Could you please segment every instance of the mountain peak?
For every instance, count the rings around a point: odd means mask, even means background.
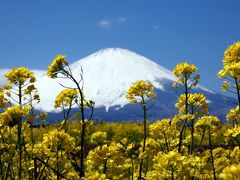
[[[120,52],[125,53],[123,52],[128,53],[132,53],[136,54],[136,53],[130,50],[124,48],[115,47],[111,48],[105,48],[101,49],[95,53],[113,53]]]
[[[114,74],[118,73],[118,75],[125,74],[133,75],[134,76],[138,76],[138,78],[136,79],[150,80],[153,79],[153,76],[158,79],[166,79],[175,80],[175,78],[172,73],[172,72],[166,69],[145,57],[127,49],[119,48],[106,48],[98,51],[84,58],[77,61],[70,65],[72,69],[79,69],[80,67],[79,66],[83,67],[83,71],[85,69],[89,70],[89,69],[88,67],[84,68],[86,66],[92,67],[90,69],[93,69],[97,72],[102,70],[106,73],[110,71],[110,72],[114,70]],[[151,76],[151,78],[149,79],[146,77]],[[128,77],[131,79],[131,76]]]
[[[130,50],[118,48],[105,48],[107,49],[102,49],[90,55],[71,64],[70,65],[73,75],[78,81],[81,77],[80,74],[81,68],[83,71],[83,88],[86,99],[96,101],[96,107],[104,107],[107,109],[114,106],[123,106],[129,103],[125,96],[128,89],[133,83],[140,80],[144,80],[152,83],[155,88],[161,91],[165,91],[166,86],[170,87],[173,81],[177,81],[172,72],[159,65],[143,56],[140,55]],[[37,81],[37,85],[41,98],[40,107],[46,111],[52,111],[54,106],[54,99],[63,88],[58,84],[60,83],[68,87],[75,87],[75,85],[67,79],[49,79],[48,77],[44,76]]]
[[[84,93],[87,99],[93,99],[96,103],[96,107],[104,106],[107,109],[113,106],[123,106],[129,103],[125,96],[127,89],[135,82],[141,80],[149,81],[151,83],[158,89],[164,91],[164,84],[170,81],[170,82],[175,81],[175,77],[173,76],[172,72],[141,55],[129,50],[120,48],[105,48],[107,49],[102,49],[69,65],[75,78],[80,80],[80,70],[83,69]],[[40,78],[37,82],[37,86],[41,95],[41,101],[39,107],[46,111],[52,111],[53,109],[54,99],[63,88],[58,84],[60,83],[68,87],[73,87],[74,85],[67,79],[50,79],[45,76]]]

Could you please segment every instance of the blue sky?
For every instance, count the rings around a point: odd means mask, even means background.
[[[220,92],[221,81],[216,76],[217,72],[222,66],[221,61],[223,53],[227,46],[240,39],[240,22],[239,24],[240,13],[239,9],[240,5],[240,0],[203,0],[199,1],[195,0],[145,0],[73,0],[41,0],[37,1],[31,0],[15,0],[3,1],[0,2],[0,36],[1,68],[9,68],[23,66],[33,69],[46,69],[56,54],[62,53],[67,55],[69,62],[73,62],[90,54],[100,49],[110,47],[117,47],[126,48],[145,56],[170,70],[174,68],[177,63],[184,61],[194,64],[198,66],[201,77],[200,83],[210,89]]]

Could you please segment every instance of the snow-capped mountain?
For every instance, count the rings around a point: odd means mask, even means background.
[[[104,107],[107,109],[113,106],[119,106],[123,107],[124,105],[128,104],[128,100],[125,98],[125,94],[128,88],[135,82],[139,80],[149,80],[156,88],[164,91],[164,86],[165,81],[174,81],[175,79],[171,72],[146,58],[128,50],[117,48],[109,48],[107,49],[103,49],[70,65],[72,72],[77,79],[81,78],[79,75],[81,68],[83,69],[84,89],[84,93],[87,99],[93,99],[96,103],[96,107]],[[59,84],[60,83],[68,87],[73,87],[73,84],[67,79],[49,79],[46,75],[37,81],[36,85],[38,88],[41,95],[41,102],[38,107],[46,111],[50,111],[54,110],[53,107],[54,99],[58,93],[63,89]]]
[[[139,108],[135,105],[130,105],[128,100],[125,97],[126,92],[133,83],[139,80],[146,80],[153,84],[158,95],[158,97],[154,106],[149,113],[155,118],[169,117],[176,113],[176,110],[174,106],[177,100],[177,95],[175,91],[171,86],[176,79],[172,72],[141,55],[126,49],[116,48],[109,48],[101,50],[75,62],[70,65],[73,75],[76,79],[80,79],[81,67],[83,70],[83,88],[86,99],[95,101],[95,117],[102,118],[108,120],[130,120],[140,118],[131,111],[137,112]],[[54,108],[54,102],[55,98],[63,88],[60,83],[67,87],[76,87],[69,79],[64,78],[52,79],[48,78],[45,71],[35,71],[37,74],[37,79],[36,86],[39,90],[41,101],[36,108],[42,111],[52,112],[51,117],[53,120],[59,114]],[[230,107],[229,104],[224,103],[224,97],[201,86],[200,86],[194,91],[203,93],[206,95],[210,103],[209,108],[212,114],[219,114],[223,117]]]

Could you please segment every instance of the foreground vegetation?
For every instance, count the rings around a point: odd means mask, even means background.
[[[179,95],[176,105],[179,113],[172,118],[157,120],[153,123],[148,121],[148,110],[152,105],[157,95],[154,91],[154,87],[148,82],[142,81],[135,82],[126,93],[126,97],[132,103],[142,109],[142,114],[138,116],[141,121],[137,123],[104,123],[95,124],[92,119],[95,101],[85,99],[82,84],[82,72],[77,80],[72,73],[65,56],[58,55],[48,69],[48,77],[53,78],[66,78],[73,82],[76,86],[66,88],[56,97],[55,108],[60,108],[64,111],[63,120],[60,124],[46,125],[44,119],[47,114],[34,114],[34,107],[41,99],[34,85],[35,79],[34,74],[24,67],[14,68],[5,75],[9,83],[0,90],[0,107],[3,111],[0,115],[0,174],[2,179],[70,179],[74,180],[81,179],[189,179],[240,179],[240,84],[240,42],[238,41],[227,48],[224,54],[223,63],[223,69],[218,72],[219,77],[225,79],[222,89],[236,94],[238,101],[237,106],[226,115],[227,123],[223,125],[218,117],[212,116],[208,111],[207,99],[203,94],[191,93],[193,88],[197,86],[200,78],[196,66],[185,62],[178,64],[173,71],[179,82],[172,83],[177,92],[183,89],[184,93]],[[72,106],[78,107],[80,113],[72,114]],[[93,112],[86,118],[85,108],[90,108]],[[36,118],[42,123],[34,128],[33,123]]]

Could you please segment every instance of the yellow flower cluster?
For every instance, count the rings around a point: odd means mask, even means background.
[[[166,133],[172,130],[170,130],[171,126],[171,119],[164,119],[160,120],[157,120],[154,124],[150,125],[149,130],[150,128],[150,135],[153,137],[160,135],[161,131],[162,132]],[[159,138],[161,137],[157,137],[155,138]]]
[[[224,91],[225,92],[229,90],[229,82],[225,81],[224,81],[222,85],[222,91]]]
[[[86,177],[81,178],[81,180],[107,180],[106,175],[104,174],[102,174],[96,171],[92,171],[94,172],[88,172],[86,173]]]
[[[184,77],[186,79],[188,79],[192,73],[195,73],[193,72],[197,71],[197,67],[196,66],[192,64],[188,64],[187,62],[182,62],[184,63],[179,63],[173,70],[173,74],[174,72],[175,76],[182,79]],[[179,78],[180,83],[182,82]]]
[[[234,122],[240,123],[240,113],[239,106],[238,106],[235,108],[230,109],[229,113],[226,115],[226,117],[227,121],[233,124],[236,123]]]
[[[171,120],[171,119],[164,119],[160,120],[157,120],[156,122],[149,126],[150,136],[161,145],[169,150],[172,147],[176,147],[176,146],[178,143],[178,133],[176,124],[172,123]]]
[[[126,98],[128,99],[133,103],[142,102],[142,100],[141,98],[145,99],[146,98],[150,99],[154,99],[156,98],[156,94],[153,92],[152,91],[154,88],[154,86],[146,81],[141,80],[136,82],[130,87],[131,88],[127,91]],[[140,98],[140,99],[137,98],[141,97]]]
[[[212,128],[220,125],[221,123],[221,122],[217,117],[213,116],[204,116],[199,119],[198,120],[195,125],[195,128],[202,128],[200,129],[208,128]]]
[[[129,171],[127,171],[128,165],[127,167],[125,166],[126,160],[123,156],[123,152],[119,151],[118,145],[114,142],[113,141],[110,145],[106,144],[102,145],[104,146],[99,146],[89,152],[87,159],[86,164],[88,168],[88,172],[99,172],[103,173],[105,170],[105,174],[108,175],[108,174],[114,179],[124,179],[120,177],[125,176],[123,175]],[[112,175],[114,172],[114,176]]]
[[[235,138],[236,137],[240,135],[240,126],[235,125],[233,128],[227,129],[225,133],[224,132],[224,136],[231,137]]]
[[[58,149],[62,149],[66,151],[70,151],[74,149],[75,145],[74,138],[69,135],[70,134],[63,132],[65,131],[59,131],[55,129],[51,131],[43,137],[43,143],[45,142],[51,146],[49,147],[57,147]]]
[[[0,114],[0,121],[1,119],[2,123],[9,124],[11,122],[17,122],[21,121],[23,117],[25,117],[29,114],[30,108],[29,106],[24,107],[24,108],[20,106],[11,106],[13,107],[8,107],[4,112]]]
[[[32,96],[33,100],[41,101],[40,100],[39,94],[37,88],[32,84],[33,85],[29,85],[24,91],[24,94]]]
[[[0,108],[2,108],[6,107],[6,104],[4,96],[4,92],[1,88],[0,90]]]
[[[73,156],[69,153],[72,153],[76,151],[75,141],[73,137],[72,137],[67,133],[62,130],[52,129],[54,130],[50,130],[44,134],[43,135],[43,139],[37,143],[31,148],[31,145],[28,151],[37,157],[41,159],[48,159],[48,165],[57,170],[69,179],[75,180],[76,179],[80,179],[79,176],[73,167],[71,163],[70,157]],[[43,171],[44,176],[48,176],[52,178],[49,179],[57,179],[56,173],[55,173],[50,169],[45,169],[47,170]]]
[[[181,125],[182,122],[186,120],[191,121],[195,119],[195,117],[196,119],[195,114],[178,114],[174,116],[172,120],[172,124],[180,126],[178,125]]]
[[[57,55],[51,64],[52,65],[49,65],[47,74],[48,76],[48,77],[52,78],[56,78],[58,73],[62,70],[64,69],[64,65],[68,65],[68,64],[67,60],[66,60],[64,55]]]
[[[77,99],[79,94],[77,90],[75,89],[65,89],[61,91],[58,95],[55,100],[55,104],[54,106],[55,108],[59,108],[59,107],[63,106],[65,107],[73,104],[74,100],[76,100]]]
[[[107,137],[107,133],[105,132],[98,131],[94,133],[93,133],[90,138],[90,141],[94,144],[101,144],[105,143]]]
[[[235,63],[240,62],[240,41],[238,41],[234,43],[228,47],[224,53],[223,63],[226,64]]]
[[[36,154],[40,152],[38,151],[47,151],[45,152],[51,153],[51,151],[62,150],[63,150],[66,152],[68,152],[74,150],[75,146],[74,138],[72,137],[67,133],[62,130],[60,131],[56,129],[55,129],[53,130],[52,130],[46,134],[43,135],[43,140],[40,144],[36,146],[35,152]],[[49,155],[51,154],[47,154]]]
[[[237,84],[239,84],[240,78],[240,41],[237,41],[228,47],[224,53],[224,56],[222,61],[223,63],[223,67],[218,73],[218,77],[221,78],[225,78],[228,76],[234,79],[235,81],[235,87],[237,82]],[[228,85],[225,81],[221,89],[224,91],[228,91],[229,87],[229,83]],[[237,88],[236,86],[235,88]]]
[[[190,113],[191,113],[197,116],[208,113],[208,107],[206,99],[206,96],[203,94],[197,93],[193,93],[195,94],[188,94],[187,99],[188,97],[188,101],[187,103],[189,107],[190,111]],[[179,113],[185,113],[186,111],[186,96],[187,95],[183,94],[178,97],[178,101],[175,105],[176,108],[179,109]],[[193,111],[192,113],[191,111],[192,109]]]
[[[240,172],[239,174],[240,170],[240,164],[236,164],[238,165],[233,165],[225,167],[219,177],[224,180],[228,180],[233,179],[231,180],[236,180],[240,179]]]
[[[10,84],[23,85],[28,79],[30,83],[34,83],[36,80],[36,79],[33,72],[29,71],[30,70],[24,67],[20,67],[18,68],[14,68],[6,73],[5,75],[8,80]]]
[[[167,153],[165,153],[159,152],[157,156],[155,157],[153,161],[156,162],[153,166],[153,168],[156,170],[150,171],[147,175],[147,179],[174,179],[178,177],[184,177],[184,170],[187,169],[182,166],[184,166],[183,162],[187,160],[187,156],[183,156],[179,153],[175,151],[171,151]]]
[[[220,78],[224,78],[228,75],[233,78],[237,80],[240,80],[240,62],[237,63],[233,62],[230,64],[225,64],[223,68],[223,69],[218,72],[218,77]]]

